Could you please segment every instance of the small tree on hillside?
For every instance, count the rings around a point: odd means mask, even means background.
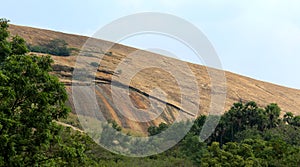
[[[46,43],[46,46],[49,50],[49,54],[64,56],[68,56],[70,55],[70,51],[67,47],[68,44],[63,40],[61,39],[53,39],[55,40],[51,40],[47,45]]]

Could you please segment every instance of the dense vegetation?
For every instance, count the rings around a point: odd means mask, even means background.
[[[24,40],[18,36],[12,37],[11,41],[8,40],[10,36],[8,30],[8,20],[0,19],[0,113],[0,166],[34,166],[38,165],[45,166],[84,165],[90,162],[85,153],[85,145],[81,144],[79,139],[83,138],[84,135],[69,131],[71,130],[58,125],[53,121],[62,118],[67,117],[69,110],[65,105],[67,95],[64,86],[59,82],[58,78],[49,74],[52,61],[49,56],[45,57],[30,56],[26,54],[28,51]]]
[[[192,161],[194,165],[207,166],[296,166],[300,166],[300,131],[299,116],[295,116],[291,113],[286,113],[283,118],[280,118],[280,109],[277,105],[273,103],[264,108],[259,108],[255,102],[249,102],[245,104],[241,103],[235,103],[229,111],[222,115],[220,121],[213,134],[204,142],[199,142],[199,135],[205,120],[210,117],[202,116],[198,117],[189,132],[182,141],[168,152],[178,152],[177,157],[186,157],[186,160]],[[149,134],[152,135],[159,133],[165,129],[166,124],[161,124],[159,127],[149,127]],[[217,116],[209,116],[213,118]]]
[[[28,49],[32,52],[44,53],[53,55],[62,56],[69,56],[71,52],[72,49],[67,47],[68,44],[62,39],[54,39],[49,42],[49,43],[38,45],[28,45]]]
[[[40,57],[32,55],[26,55],[28,51],[25,40],[18,36],[10,37],[8,30],[8,21],[0,18],[0,166],[296,166],[300,166],[300,116],[295,116],[291,113],[285,113],[282,119],[280,115],[282,110],[275,104],[271,104],[262,109],[255,102],[241,103],[235,103],[229,111],[222,115],[219,123],[212,135],[205,141],[199,142],[199,135],[206,120],[218,118],[218,116],[201,116],[196,119],[187,135],[171,149],[163,153],[142,158],[127,157],[112,153],[97,145],[94,141],[84,134],[59,125],[56,121],[65,120],[75,125],[73,117],[68,117],[69,109],[65,105],[67,95],[64,87],[55,76],[50,75],[52,61],[50,57]],[[118,138],[125,138],[130,134],[122,135],[122,128],[112,120],[105,128],[100,139],[102,143],[118,147],[126,147],[131,152],[131,145],[140,145],[144,147],[152,147],[143,145],[142,141],[128,141],[125,146],[117,143],[107,138],[107,134],[116,136]],[[162,122],[158,127],[153,126],[148,129],[149,136],[162,133],[171,126]],[[180,128],[192,122],[178,122],[173,125]],[[174,130],[168,138],[172,139],[178,133]],[[156,142],[164,142],[164,138]]]
[[[214,119],[218,116],[201,116],[196,119],[187,135],[178,143],[174,147],[163,153],[143,158],[131,158],[118,155],[104,151],[101,147],[97,146],[92,147],[93,155],[93,159],[98,164],[106,166],[200,166],[292,166],[300,166],[300,129],[298,121],[299,117],[289,113],[284,114],[284,118],[280,118],[280,108],[275,104],[270,104],[264,108],[258,107],[255,102],[250,102],[246,103],[235,103],[229,111],[222,115],[219,123],[212,135],[205,141],[200,142],[199,137],[202,127],[207,119]],[[117,139],[126,138],[127,135],[121,135],[119,131],[123,131],[113,120],[110,125],[104,129],[101,139],[101,143],[117,147],[123,147],[130,150],[135,149],[137,144],[145,148],[153,146],[143,144],[143,140],[135,140],[117,144],[105,135],[111,136],[115,135]],[[162,122],[158,127],[153,126],[148,129],[149,135],[154,135],[162,133],[171,126]],[[181,127],[191,122],[181,122],[171,125]],[[168,139],[162,138],[156,140],[163,143],[166,140],[172,139],[175,136],[169,135]],[[170,133],[176,136],[177,131]],[[112,129],[118,129],[114,132]]]

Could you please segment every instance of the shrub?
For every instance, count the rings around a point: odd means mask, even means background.
[[[28,45],[29,50],[32,52],[36,52],[49,54],[53,55],[62,56],[69,56],[71,51],[71,49],[66,46],[68,45],[64,40],[60,39],[53,39],[55,40],[51,40],[49,43],[45,44],[32,46],[33,45]]]
[[[98,67],[100,65],[96,62],[91,62],[90,65],[94,67]]]

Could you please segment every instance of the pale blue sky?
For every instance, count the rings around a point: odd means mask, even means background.
[[[267,0],[261,1],[257,0],[249,1],[230,0],[218,1],[184,0],[154,0],[150,1],[134,0],[111,0],[107,1],[93,0],[87,0],[83,1],[75,0],[54,0],[50,1],[30,0],[21,1],[19,0],[7,0],[1,3],[0,17],[4,17],[10,19],[13,24],[37,27],[66,32],[91,36],[100,28],[114,20],[127,15],[139,12],[162,12],[172,14],[187,20],[198,27],[204,33],[214,46],[225,70],[244,75],[257,79],[266,81],[286,86],[300,89],[300,78],[298,72],[300,72],[300,1],[296,0]],[[142,42],[134,42],[134,38],[124,42],[125,44],[136,45]],[[146,46],[150,43],[144,42],[140,47]],[[193,61],[192,58],[186,57],[187,60]]]

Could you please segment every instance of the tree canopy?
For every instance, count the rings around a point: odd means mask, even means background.
[[[64,131],[67,132],[66,129],[58,125],[53,121],[67,116],[70,110],[65,104],[67,98],[67,94],[63,84],[59,82],[58,78],[48,73],[52,70],[51,66],[52,60],[49,56],[41,57],[26,54],[28,50],[25,43],[25,40],[18,36],[14,36],[9,42],[8,20],[4,19],[0,19],[0,56],[1,60],[0,67],[0,166],[34,166],[38,165],[47,166],[61,166],[74,163],[77,165],[84,162],[87,158],[84,153],[85,147],[76,140],[76,134],[66,133],[64,137],[60,134]],[[64,140],[69,137],[69,141]]]

